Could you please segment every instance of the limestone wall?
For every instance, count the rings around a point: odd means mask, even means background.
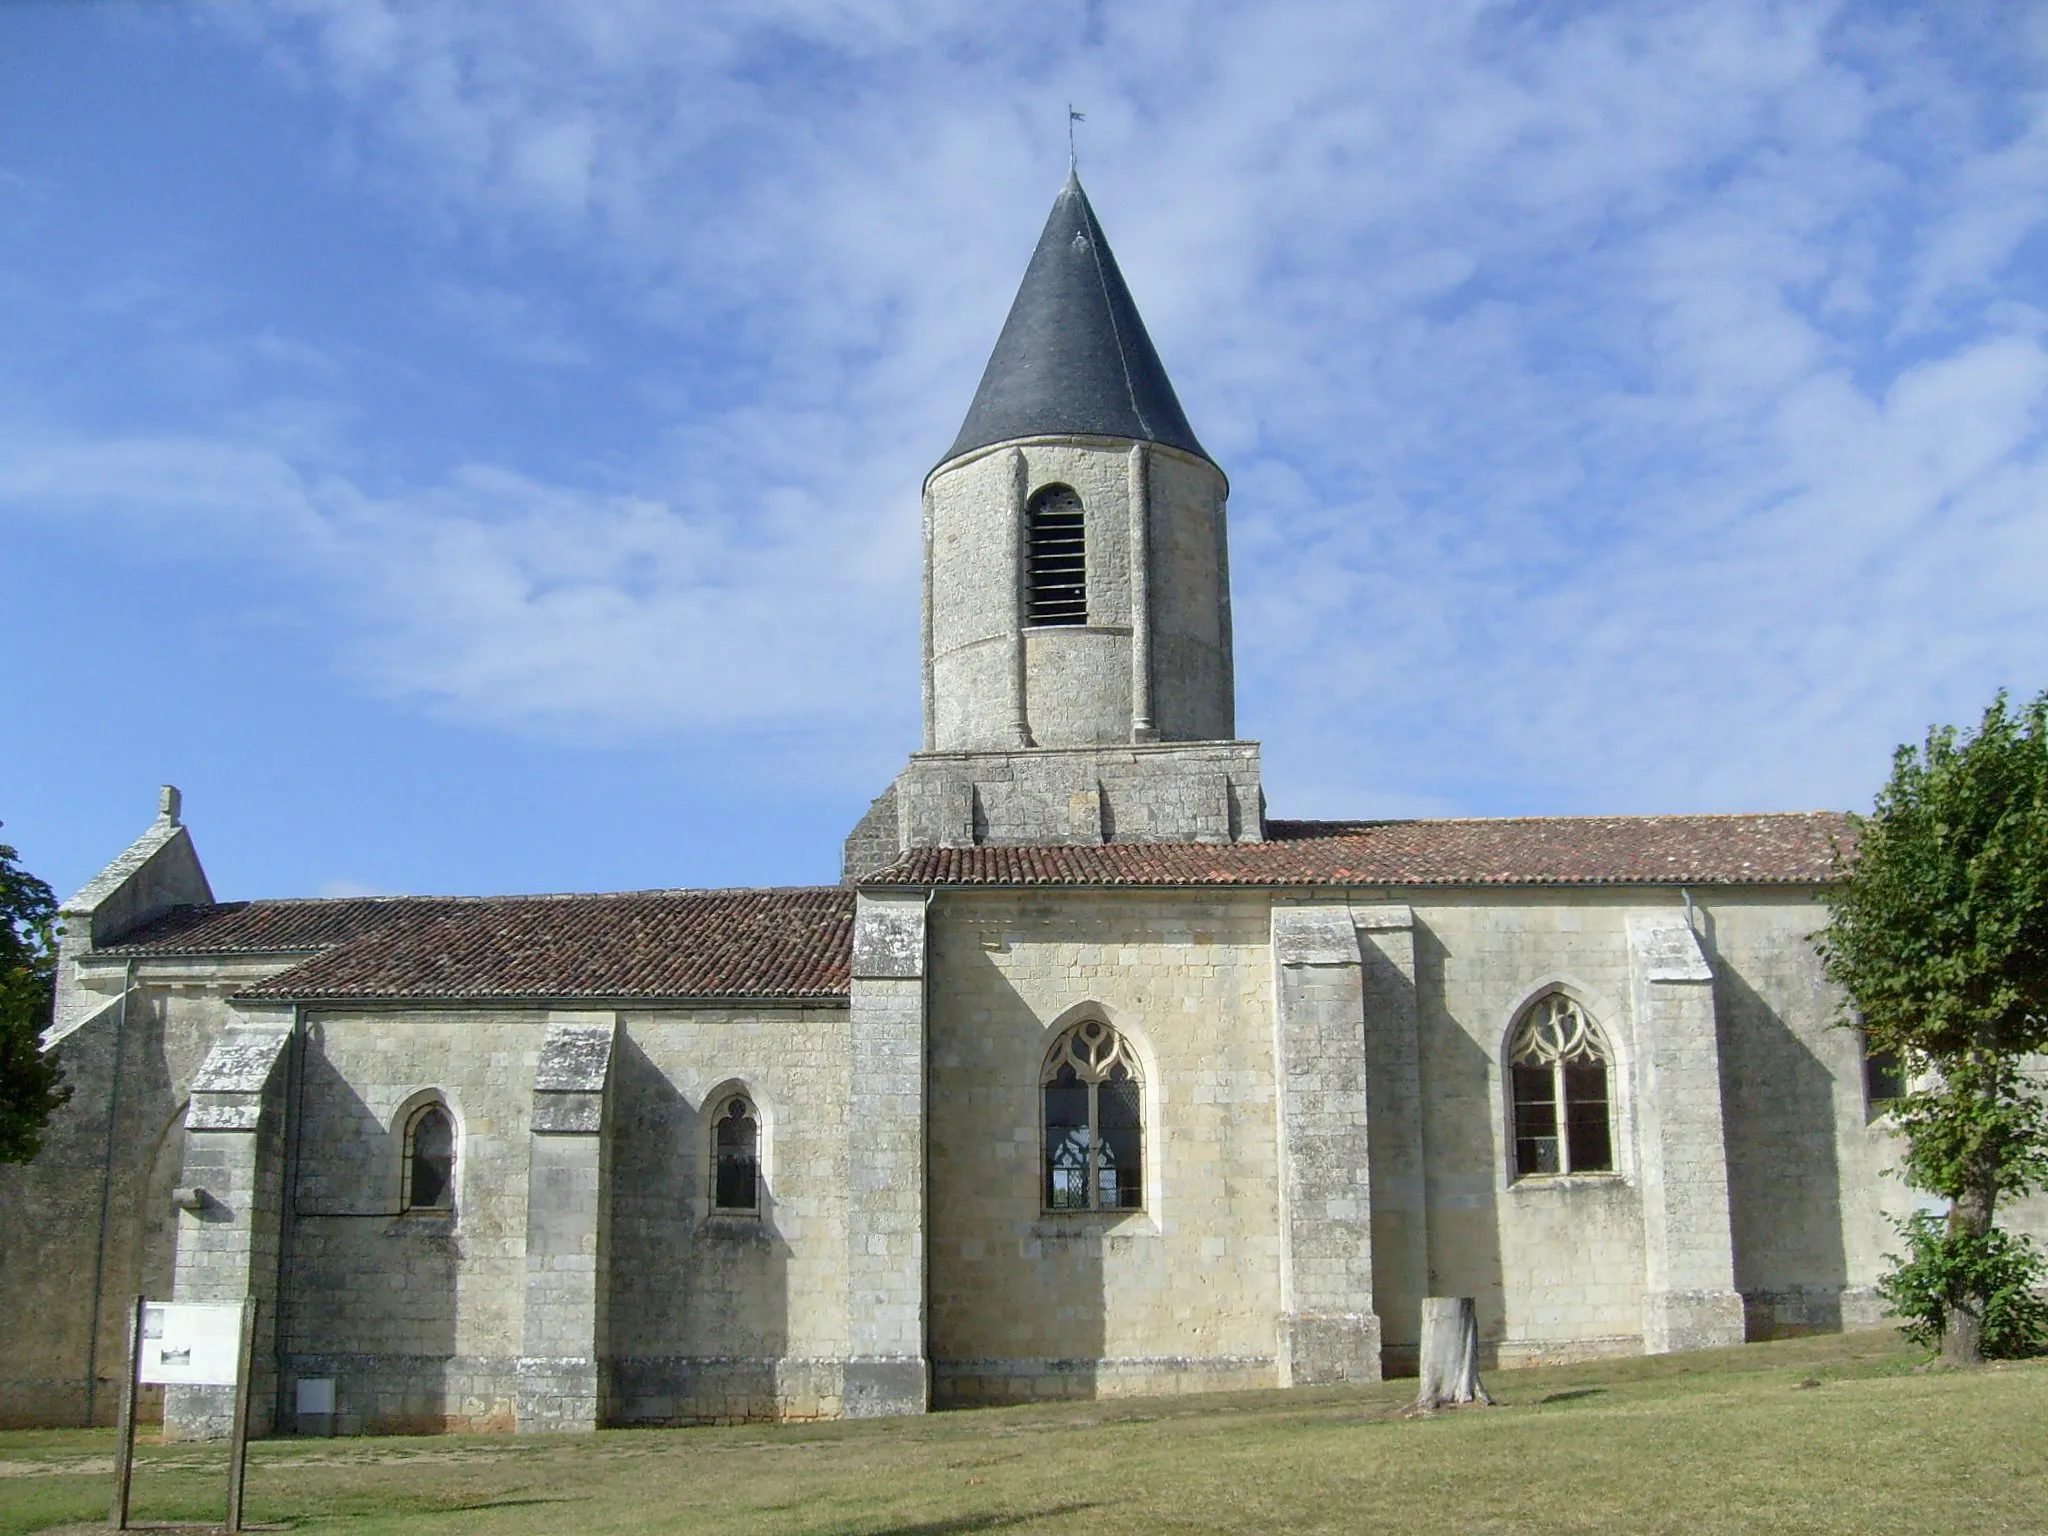
[[[1035,748],[1001,752],[915,754],[892,788],[901,848],[1123,842],[1258,842],[1264,834],[1258,746],[1254,743],[1212,742],[1197,744],[1160,743],[1082,748]]]
[[[538,1010],[309,1011],[302,1082],[294,1087],[296,1197],[288,1231],[288,1281],[280,1302],[286,1377],[335,1379],[335,1428],[345,1432],[402,1432],[444,1428],[511,1429],[514,1422],[522,1322],[531,1095],[545,1018]],[[408,1118],[433,1097],[444,1102],[456,1125],[454,1211],[401,1211],[403,1139]]]
[[[621,1013],[608,1092],[598,1350],[605,1362],[600,1417],[607,1422],[658,1423],[829,1415],[837,1411],[845,1331],[843,1200],[848,1044],[844,1010],[704,1008]],[[344,1432],[516,1427],[521,1356],[533,1328],[529,1246],[556,1216],[529,1206],[533,1147],[557,1140],[530,1135],[534,1073],[549,1015],[534,1009],[323,1012],[311,1016],[285,1350],[289,1375],[337,1380],[336,1428]],[[709,1102],[735,1089],[752,1098],[763,1120],[764,1196],[759,1217],[711,1212]],[[457,1120],[460,1147],[453,1215],[398,1211],[403,1125],[429,1092],[445,1101]]]
[[[1886,1218],[1909,1212],[1915,1197],[1899,1179],[1884,1176],[1897,1150],[1882,1109],[1866,1100],[1860,1035],[1834,1025],[1836,1000],[1819,971],[1808,936],[1825,918],[1817,906],[1798,900],[1716,901],[1701,903],[1699,927],[1716,966],[1715,999],[1724,1041],[1723,1083],[1737,1282],[1745,1298],[1750,1336],[1763,1337],[1882,1323],[1880,1305],[1871,1289],[1898,1241]]]
[[[1881,1217],[1901,1196],[1877,1171],[1889,1159],[1886,1132],[1869,1126],[1855,1037],[1830,1027],[1835,1003],[1805,942],[1818,910],[1802,897],[1746,892],[1698,905],[1690,931],[1675,892],[1356,892],[1349,906],[1297,895],[1287,955],[1274,952],[1263,893],[943,893],[935,909],[931,1031],[932,1356],[937,1400],[952,1402],[1265,1380],[1339,1367],[1296,1342],[1292,1308],[1333,1314],[1343,1299],[1289,1301],[1284,1244],[1298,1266],[1362,1216],[1368,1201],[1335,1191],[1323,1151],[1299,1149],[1273,1118],[1277,1059],[1335,1037],[1331,1007],[1358,1013],[1371,1159],[1370,1283],[1344,1282],[1375,1311],[1388,1365],[1412,1362],[1415,1305],[1423,1293],[1475,1295],[1490,1356],[1510,1361],[1671,1348],[1872,1319],[1863,1294],[1889,1233]],[[1088,1003],[1132,1033],[1148,1052],[1148,1207],[1143,1216],[1056,1216],[1040,1210],[1037,1078],[1050,1039]],[[1526,1180],[1515,1175],[1504,1047],[1520,1009],[1552,987],[1578,999],[1608,1042],[1616,1160],[1613,1172]],[[1349,1101],[1329,1100],[1296,1113],[1333,1148],[1355,1134]],[[1276,1018],[1275,962],[1295,999]],[[1294,1066],[1318,1086],[1334,1057]]]
[[[1140,687],[1151,688],[1150,726],[1163,741],[1228,740],[1234,732],[1223,476],[1211,464],[1177,451],[1148,445],[1135,472],[1130,444],[1117,440],[1031,440],[963,458],[935,475],[927,488],[927,746],[941,750],[994,750],[1022,745],[1075,746],[1130,742]],[[1054,483],[1073,488],[1084,505],[1087,560],[1087,625],[1032,628],[1022,624],[1023,512],[1031,494]],[[1132,577],[1136,537],[1150,542],[1141,599]],[[1135,653],[1141,607],[1149,610],[1150,663]],[[1134,489],[1146,501],[1142,531],[1134,528]]]
[[[1268,903],[1260,895],[944,893],[933,907],[930,1040],[930,1329],[935,1401],[949,1403],[1273,1384],[1279,1239]],[[1146,1071],[1147,1207],[1138,1213],[1044,1213],[1041,1196],[1039,1075],[1048,1047],[1079,1009],[1095,1007],[1136,1045]]]
[[[262,1085],[261,1130],[186,1121],[196,1072],[228,1030],[255,1026],[226,999],[285,960],[147,961],[128,966],[75,956],[69,1032],[56,1045],[74,1091],[34,1165],[0,1170],[0,1316],[38,1320],[7,1356],[0,1419],[12,1424],[109,1422],[118,1398],[127,1299],[173,1290],[194,1297],[240,1283],[273,1301],[284,1427],[299,1378],[335,1377],[339,1430],[688,1421],[918,1410],[927,1373],[939,1403],[1341,1379],[1411,1361],[1422,1294],[1473,1294],[1490,1356],[1518,1361],[1877,1323],[1873,1285],[1912,1193],[1883,1174],[1895,1147],[1807,939],[1821,914],[1803,892],[1717,892],[1686,909],[1671,891],[1046,891],[912,893],[863,895],[853,1007],[668,1007],[574,1017],[612,1042],[588,1124],[539,1126],[554,1165],[534,1164],[536,1068],[552,1015],[540,1007],[313,1010],[302,1053]],[[1131,1039],[1145,1077],[1145,1208],[1131,1213],[1047,1213],[1042,1206],[1039,1072],[1054,1035],[1091,1008]],[[1517,1012],[1551,986],[1571,992],[1613,1052],[1615,1173],[1515,1179],[1503,1050]],[[765,1197],[759,1218],[710,1212],[707,1104],[737,1087],[763,1118]],[[400,1141],[407,1113],[432,1091],[446,1100],[461,1134],[455,1215],[400,1212]],[[585,1347],[562,1330],[588,1332],[592,1385],[521,1396],[521,1364],[576,1362]],[[214,1204],[176,1214],[171,1186],[213,1182]],[[2038,1231],[2047,1200],[2011,1213]],[[194,1400],[195,1433],[219,1415]]]
[[[1150,458],[1151,520],[1149,597],[1152,616],[1151,674],[1156,718],[1162,740],[1227,740],[1235,736],[1233,648],[1225,502],[1228,489],[1220,472],[1207,463],[1167,452],[1155,452]]]
[[[1632,976],[1628,918],[1684,922],[1677,893],[1482,893],[1415,907],[1428,1175],[1428,1259],[1432,1290],[1478,1296],[1483,1334],[1507,1360],[1643,1348],[1653,1254],[1645,1251],[1645,1192],[1662,1190],[1647,1161],[1646,1053],[1656,1042]],[[1821,919],[1804,895],[1721,894],[1697,905],[1693,928],[1711,973],[1712,1035],[1697,1048],[1719,1053],[1720,1126],[1681,1160],[1724,1164],[1734,1287],[1742,1293],[1749,1335],[1874,1320],[1863,1294],[1887,1235],[1881,1210],[1898,1202],[1898,1185],[1877,1175],[1889,1156],[1884,1133],[1868,1129],[1856,1037],[1830,1027],[1836,1004],[1805,938]],[[1569,988],[1600,1026],[1616,1055],[1617,1176],[1514,1180],[1502,1048],[1517,1010],[1550,985]]]
[[[41,1154],[31,1164],[0,1167],[0,1215],[10,1236],[0,1247],[0,1317],[37,1319],[35,1328],[20,1331],[0,1364],[0,1427],[111,1424],[117,1414],[126,1356],[129,1306],[139,1291],[159,1300],[171,1296],[177,1216],[171,1202],[184,1160],[183,1120],[193,1074],[231,1015],[225,996],[279,966],[248,962],[196,966],[155,960],[135,967],[135,989],[122,1001],[127,967],[86,961],[91,974],[81,980],[75,968],[65,977],[71,1029],[54,1048],[73,1096],[46,1128]],[[162,1414],[160,1389],[145,1389],[140,1413],[152,1422]]]
[[[626,1013],[614,1067],[609,1346],[612,1359],[612,1419],[623,1424],[830,1415],[840,1406],[839,1360],[846,1352],[844,1192],[847,1186],[848,1025],[844,1008],[832,1010],[715,1009]],[[711,1212],[709,1119],[725,1089],[747,1091],[763,1117],[764,1191],[760,1217],[717,1216]]]

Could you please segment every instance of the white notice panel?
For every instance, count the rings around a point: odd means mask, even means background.
[[[142,1383],[159,1384],[234,1386],[238,1378],[242,1308],[236,1304],[197,1304],[151,1303],[145,1306],[139,1376]]]

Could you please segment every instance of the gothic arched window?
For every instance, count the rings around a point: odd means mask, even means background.
[[[1529,1006],[1512,1035],[1508,1053],[1512,1082],[1515,1172],[1519,1176],[1613,1171],[1608,1052],[1599,1034],[1578,1003],[1561,993],[1548,993]]]
[[[713,1207],[715,1211],[753,1213],[759,1211],[760,1159],[760,1126],[753,1106],[744,1095],[736,1094],[721,1099],[713,1127]]]
[[[1085,519],[1082,501],[1072,488],[1058,484],[1040,489],[1027,506],[1027,622],[1032,625],[1083,625],[1087,624]]]
[[[1114,1030],[1100,1020],[1085,1020],[1064,1033],[1049,1053],[1042,1078],[1044,1133],[1044,1205],[1049,1210],[1132,1210],[1143,1206],[1142,1085],[1134,1056]]]
[[[453,1120],[444,1105],[431,1102],[417,1111],[408,1122],[405,1138],[405,1183],[403,1208],[407,1210],[452,1210],[456,1152]]]

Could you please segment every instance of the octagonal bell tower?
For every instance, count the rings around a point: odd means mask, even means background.
[[[924,484],[923,748],[848,841],[848,875],[872,872],[909,847],[1094,842],[1221,842],[1259,839],[1263,826],[1257,744],[1236,740],[1226,521],[1227,481],[1191,429],[1084,190],[1071,172],[1055,202],[958,436]]]
[[[1070,174],[1051,212],[959,435],[926,484],[925,750],[941,752],[1229,739],[1234,720],[1225,512],[1228,482],[1200,445],[1184,414],[1080,182]]]

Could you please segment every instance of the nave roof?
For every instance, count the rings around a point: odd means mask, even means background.
[[[1228,844],[1140,844],[921,848],[859,882],[863,886],[1370,886],[1377,887],[1818,885],[1834,879],[1834,845],[1849,834],[1849,821],[1837,812],[1611,817],[1543,817],[1340,822],[1268,820],[1265,842]]]
[[[240,995],[280,1001],[842,1000],[849,995],[855,892],[842,887],[499,897],[399,897],[242,901],[177,907],[96,952],[113,958],[261,955],[306,957]],[[1836,812],[1745,815],[1463,819],[1345,822],[1270,821],[1265,842],[1229,845],[1132,844],[916,849],[861,883],[864,887],[1028,886],[1201,887],[1816,886],[1834,879],[1834,849],[1850,832],[1850,820]]]
[[[489,999],[842,999],[848,994],[854,895],[847,888],[827,887],[499,897],[403,897],[249,901],[178,907],[98,951],[115,957],[308,954],[308,958],[240,995],[275,1000]]]

